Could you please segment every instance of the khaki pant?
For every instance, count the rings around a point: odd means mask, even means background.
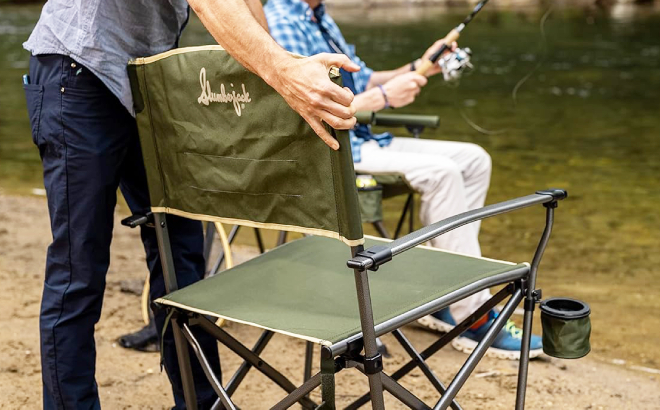
[[[362,161],[354,164],[356,172],[367,174],[401,173],[421,196],[420,219],[425,226],[465,211],[483,207],[490,181],[491,161],[489,154],[480,146],[470,143],[395,137],[389,146],[380,148],[376,141],[369,141],[362,145]],[[476,256],[481,256],[478,238],[480,223],[476,222],[449,232],[431,241],[432,246],[455,252]],[[484,290],[451,306],[452,316],[458,323],[474,311],[490,297],[490,291]]]

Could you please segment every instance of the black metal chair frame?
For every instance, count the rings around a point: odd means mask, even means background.
[[[383,391],[388,391],[403,404],[414,409],[461,409],[455,397],[521,301],[524,307],[522,350],[519,365],[516,405],[517,410],[524,409],[533,312],[542,295],[535,289],[538,267],[550,236],[558,201],[568,196],[564,190],[545,190],[534,194],[463,213],[425,227],[392,242],[366,249],[361,246],[351,247],[352,258],[346,264],[354,271],[362,332],[333,345],[320,347],[320,372],[312,376],[311,369],[313,345],[307,344],[304,382],[299,388],[259,356],[274,333],[265,330],[251,350],[204,316],[176,308],[170,309],[186,402],[191,409],[196,409],[196,400],[187,345],[193,349],[218,397],[214,408],[237,409],[231,397],[250,369],[255,368],[285,390],[289,394],[271,409],[285,409],[299,402],[305,409],[335,409],[335,374],[347,368],[354,368],[368,376],[370,391],[345,408],[356,409],[370,401],[373,409],[384,410]],[[546,208],[545,228],[529,268],[514,270],[473,283],[387,321],[374,326],[369,287],[369,271],[375,271],[396,256],[429,240],[464,225],[490,217],[540,204]],[[502,284],[506,286],[451,331],[420,352],[414,348],[400,329],[404,325],[486,288]],[[448,386],[443,385],[424,361],[472,325],[487,312],[508,297],[508,301],[487,332]],[[199,326],[243,359],[243,363],[225,386],[216,377],[191,330],[191,326]],[[412,359],[390,375],[383,372],[382,358],[377,349],[376,338],[391,332]],[[396,381],[416,367],[420,369],[441,396],[433,407],[427,405]],[[155,213],[155,224],[168,294],[177,289],[166,221],[163,213]],[[307,395],[319,385],[322,389],[321,394],[322,401],[318,406]]]

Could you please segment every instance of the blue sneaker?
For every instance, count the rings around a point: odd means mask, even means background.
[[[436,331],[446,333],[453,329],[457,325],[450,313],[449,308],[445,308],[432,314],[421,318],[417,320],[418,324],[422,326],[430,329]]]
[[[513,321],[509,320],[504,327],[496,337],[494,342],[487,351],[486,356],[509,360],[519,360],[522,341],[522,329],[516,327]],[[479,341],[481,341],[487,331],[494,321],[497,316],[497,312],[491,309],[487,322],[476,329],[468,329],[459,337],[452,341],[452,346],[459,351],[469,354],[475,349]],[[532,335],[531,340],[529,357],[533,358],[537,357],[543,353],[541,336]]]

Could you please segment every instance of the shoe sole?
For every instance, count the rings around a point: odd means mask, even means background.
[[[421,326],[433,330],[444,333],[451,331],[455,327],[437,319],[430,315],[417,319],[417,323]]]
[[[487,357],[495,358],[505,360],[520,360],[520,351],[510,351],[491,347],[485,352]],[[451,342],[452,346],[457,350],[467,354],[471,354],[479,343],[464,337],[460,337],[455,339]],[[530,350],[529,355],[530,359],[540,356],[543,352],[542,348]]]

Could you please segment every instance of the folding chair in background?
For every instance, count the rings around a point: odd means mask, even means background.
[[[518,305],[524,301],[523,347],[518,382],[517,409],[524,406],[532,312],[541,295],[535,289],[538,265],[549,238],[556,204],[567,195],[563,190],[548,190],[447,218],[391,242],[363,237],[348,133],[328,129],[341,143],[339,151],[330,150],[270,86],[241,66],[218,46],[184,48],[130,62],[129,69],[153,212],[168,293],[154,303],[170,312],[188,408],[196,409],[188,346],[193,350],[218,396],[217,408],[237,409],[231,397],[251,368],[262,373],[286,392],[273,409],[286,409],[298,402],[305,408],[335,409],[335,374],[353,368],[368,377],[369,393],[346,408],[356,409],[370,400],[374,409],[384,409],[383,390],[414,409],[460,408],[454,398]],[[204,221],[304,233],[312,235],[283,245],[206,280],[178,290],[170,247],[167,213]],[[545,206],[545,229],[531,265],[465,256],[418,245],[460,226],[492,216],[536,205]],[[458,326],[420,353],[415,349],[400,330],[403,326],[486,288],[500,285],[505,287]],[[508,301],[485,336],[449,385],[444,386],[424,361],[508,296]],[[274,332],[315,343],[320,351],[320,371],[296,386],[260,356]],[[224,385],[213,372],[191,329],[202,328],[245,361],[229,382]],[[391,332],[411,357],[411,361],[393,373],[385,373],[375,338]],[[418,366],[439,393],[439,402],[428,406],[396,381]],[[264,332],[251,350],[213,322],[218,318],[259,328]],[[322,403],[314,403],[307,394],[320,386]],[[329,76],[339,84],[338,70],[332,69]],[[307,351],[306,369],[310,369],[311,351]]]
[[[414,199],[415,191],[403,174],[394,173],[372,174],[376,186],[358,186],[358,196],[363,223],[371,223],[377,231],[381,237],[397,239],[402,231],[403,226],[407,219],[409,233],[414,230]],[[415,138],[419,138],[426,128],[436,129],[440,123],[440,117],[433,115],[401,114],[394,113],[356,112],[357,122],[361,124],[391,128],[398,127],[403,127]],[[393,237],[389,233],[383,223],[382,200],[395,197],[406,194],[406,199],[395,229]]]

